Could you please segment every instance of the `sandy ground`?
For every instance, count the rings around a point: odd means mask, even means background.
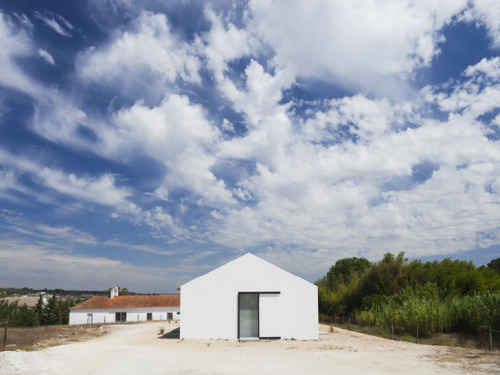
[[[297,341],[291,340],[251,342],[240,342],[233,340],[180,340],[176,338],[167,338],[157,335],[162,326],[167,332],[179,326],[158,322],[139,324],[106,326],[112,333],[92,340],[52,347],[32,352],[13,351],[0,353],[0,374],[70,374],[74,375],[87,374],[288,374],[420,374],[500,374],[500,356],[498,352],[484,352],[455,348],[420,345],[383,339],[335,328],[334,333],[322,334],[318,341]],[[320,325],[320,330],[327,332],[329,327]]]

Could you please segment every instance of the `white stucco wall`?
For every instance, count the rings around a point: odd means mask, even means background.
[[[180,338],[203,338],[238,339],[238,292],[280,292],[278,296],[261,294],[259,299],[260,303],[260,336],[280,337],[284,339],[299,339],[303,340],[318,339],[318,293],[317,286],[285,271],[251,254],[247,254],[211,272],[181,286],[181,309],[182,313]]]
[[[167,320],[167,313],[172,313],[173,320],[180,320],[179,307],[152,307],[150,308],[132,308],[110,309],[80,309],[70,310],[70,316],[69,323],[70,325],[79,324],[88,324],[87,317],[90,312],[92,315],[92,324],[111,323],[115,323],[115,312],[127,312],[127,318],[126,322],[142,322],[147,321],[147,313],[152,313],[152,320],[156,321],[163,320]]]

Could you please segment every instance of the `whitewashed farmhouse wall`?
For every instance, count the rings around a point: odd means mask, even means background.
[[[152,312],[152,321],[167,321],[168,313],[172,313],[172,320],[176,321],[180,319],[180,309],[177,307],[166,308],[158,307],[153,307],[149,308],[131,308],[109,309],[88,309],[72,310],[70,313],[69,325],[80,324],[115,323],[116,312],[126,312],[126,322],[143,322],[147,321],[147,314]],[[90,318],[88,314],[93,314]]]
[[[122,322],[143,322],[149,320],[180,320],[180,296],[178,295],[119,296],[116,288],[111,289],[110,297],[97,296],[93,297],[70,309],[70,315],[69,324],[96,324]],[[119,319],[116,318],[118,312],[120,315]]]
[[[180,337],[187,338],[237,339],[239,334],[238,325],[238,292],[259,293],[259,337],[269,337],[287,339],[314,340],[318,339],[318,293],[317,286],[277,267],[249,253],[181,286],[181,309],[182,313]]]

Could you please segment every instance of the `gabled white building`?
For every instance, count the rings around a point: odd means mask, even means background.
[[[109,297],[103,296],[93,297],[80,304],[70,308],[70,313],[69,324],[87,324],[125,322],[140,322],[154,320],[180,320],[180,296],[178,295],[118,296],[118,288],[112,288]]]
[[[312,340],[318,339],[318,290],[317,286],[249,253],[181,286],[181,307],[182,315],[180,331],[180,338],[243,339],[289,339]]]

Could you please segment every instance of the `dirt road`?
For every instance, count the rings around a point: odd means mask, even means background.
[[[338,329],[331,333],[321,335],[319,340],[310,342],[289,340],[262,342],[241,342],[230,340],[180,340],[176,338],[165,338],[157,334],[162,326],[167,331],[177,327],[163,322],[108,326],[112,333],[89,341],[52,347],[36,352],[0,352],[0,374],[70,374],[74,375],[101,374],[306,374],[403,374],[407,375],[438,374],[500,374],[500,357],[498,352],[494,354],[462,349],[430,346],[387,340]],[[320,330],[328,331],[328,327],[320,325]]]

